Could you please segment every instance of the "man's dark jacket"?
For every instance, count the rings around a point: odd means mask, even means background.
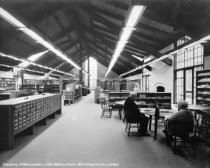
[[[137,106],[135,102],[129,97],[128,97],[125,102],[124,105],[124,109],[127,113],[132,114],[139,114],[139,111]]]

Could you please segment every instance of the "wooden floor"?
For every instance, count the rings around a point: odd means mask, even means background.
[[[112,118],[101,118],[101,108],[99,104],[94,103],[94,94],[92,93],[73,104],[68,106],[63,106],[62,115],[57,115],[55,119],[49,119],[46,126],[36,126],[34,135],[28,136],[20,136],[15,138],[15,149],[7,151],[0,151],[0,159],[1,167],[15,167],[11,165],[24,163],[27,168],[27,164],[36,167],[99,167],[140,168],[205,168],[210,167],[210,158],[208,158],[207,148],[201,144],[197,148],[197,157],[193,156],[192,150],[187,148],[181,151],[179,155],[174,155],[170,147],[165,144],[165,138],[162,132],[162,128],[159,126],[157,139],[155,142],[152,136],[146,137],[141,137],[137,135],[128,136],[125,132],[125,124],[119,119],[118,112],[113,112]]]

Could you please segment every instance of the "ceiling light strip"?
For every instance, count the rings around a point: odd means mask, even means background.
[[[27,62],[29,64],[40,67],[41,68],[47,69],[53,71],[68,75],[75,77],[77,77],[75,75],[68,73],[58,70],[45,66],[38,64],[35,63],[27,60],[22,59],[9,55],[2,53],[0,53],[1,56],[5,57],[18,61],[23,62]]]
[[[0,16],[7,21],[29,36],[37,42],[41,44],[61,58],[63,59],[72,65],[76,68],[80,70],[82,69],[74,62],[70,59],[64,54],[53,46],[53,45],[46,41],[36,33],[35,32],[28,28],[22,23],[18,20],[5,10],[4,9],[0,7]]]
[[[52,74],[49,75],[60,77],[64,77],[62,75]]]
[[[106,72],[105,77],[107,76],[113,67],[121,53],[122,52],[132,33],[135,29],[135,27],[144,11],[146,7],[138,5],[136,5],[131,8],[131,11],[127,19],[126,23],[124,27],[121,31],[119,41],[118,40],[113,56],[112,54],[112,59]]]
[[[118,76],[120,77],[124,76],[136,71],[137,70],[141,69],[153,63],[157,62],[175,54],[185,49],[198,44],[205,43],[210,40],[210,35],[209,35],[205,36],[206,37],[200,39],[200,40],[193,42],[181,48],[174,51],[170,52],[169,53],[162,56],[158,58],[155,58],[151,60],[143,65],[136,68],[134,68],[134,69],[120,75]]]
[[[32,70],[25,68],[21,68],[19,69],[24,69],[24,70],[37,73],[44,74],[46,73],[40,71]],[[3,64],[0,64],[0,66],[8,67],[9,68],[13,68],[17,66],[11,66]]]
[[[144,61],[143,58],[141,58],[135,55],[132,55],[132,56],[142,62]]]

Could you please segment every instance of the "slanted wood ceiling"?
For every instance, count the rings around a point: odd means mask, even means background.
[[[85,61],[89,56],[93,56],[99,62],[105,66],[108,67],[122,28],[124,24],[125,18],[129,8],[133,4],[139,4],[147,6],[137,26],[125,48],[112,70],[118,74],[121,74],[142,64],[142,62],[131,56],[133,54],[142,58],[151,55],[158,57],[161,55],[159,51],[170,44],[174,43],[182,36],[187,35],[191,37],[195,40],[210,33],[210,2],[206,0],[185,0],[179,1],[157,0],[21,0],[17,1],[9,0],[0,0],[0,6],[9,12],[23,23],[46,39],[53,43],[56,47],[62,50],[67,56],[80,65],[81,61]],[[20,31],[16,29],[6,21],[0,18],[0,38],[1,40],[0,51],[6,53],[16,55],[25,59],[32,54],[47,50],[45,48]],[[74,67],[65,62],[50,51],[48,53],[38,60],[37,63],[51,67],[56,67],[62,64],[58,69],[63,71],[68,72]],[[170,67],[172,64],[170,59],[162,60]],[[14,62],[8,61],[8,65],[14,65]],[[30,66],[31,69],[38,69]]]

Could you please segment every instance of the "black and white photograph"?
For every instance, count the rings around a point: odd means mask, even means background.
[[[143,168],[210,168],[210,0],[0,0],[0,168]]]

